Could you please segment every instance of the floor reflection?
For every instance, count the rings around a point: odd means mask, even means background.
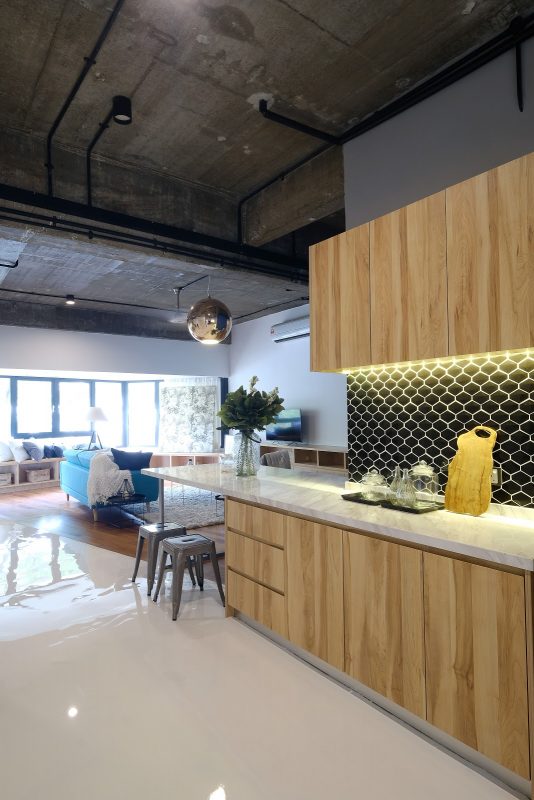
[[[47,532],[37,534],[33,531],[15,530],[13,534],[0,543],[0,597],[12,597],[18,593],[40,589],[81,576],[84,572],[77,555],[69,546],[68,541],[64,540],[57,534]]]

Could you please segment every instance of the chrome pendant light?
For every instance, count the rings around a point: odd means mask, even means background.
[[[215,345],[224,341],[230,333],[232,326],[232,318],[230,310],[223,302],[210,296],[210,276],[204,276],[183,286],[174,288],[179,308],[179,295],[183,289],[203,279],[208,278],[208,296],[196,302],[188,312],[186,321],[189,332],[196,341],[208,345]]]

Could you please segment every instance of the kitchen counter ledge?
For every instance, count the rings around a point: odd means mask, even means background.
[[[492,504],[489,511],[478,518],[441,511],[418,515],[344,501],[340,495],[348,491],[343,476],[310,474],[309,472],[262,467],[255,478],[237,478],[231,468],[218,465],[192,466],[142,469],[143,474],[204,489],[235,499],[310,518],[321,523],[338,525],[349,530],[363,531],[399,541],[436,549],[527,571],[534,572],[534,509]]]

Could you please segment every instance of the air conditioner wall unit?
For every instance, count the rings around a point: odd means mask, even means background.
[[[304,317],[277,324],[271,327],[271,337],[273,342],[277,343],[293,339],[305,337],[310,335],[310,320],[309,316]]]

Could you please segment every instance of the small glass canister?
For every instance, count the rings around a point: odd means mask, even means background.
[[[370,500],[384,498],[384,492],[382,487],[386,487],[386,480],[375,468],[371,469],[362,477],[361,482],[364,498]]]
[[[410,474],[415,490],[419,495],[421,499],[430,502],[435,502],[437,498],[439,487],[437,474],[431,466],[426,461],[422,460],[411,469]]]

